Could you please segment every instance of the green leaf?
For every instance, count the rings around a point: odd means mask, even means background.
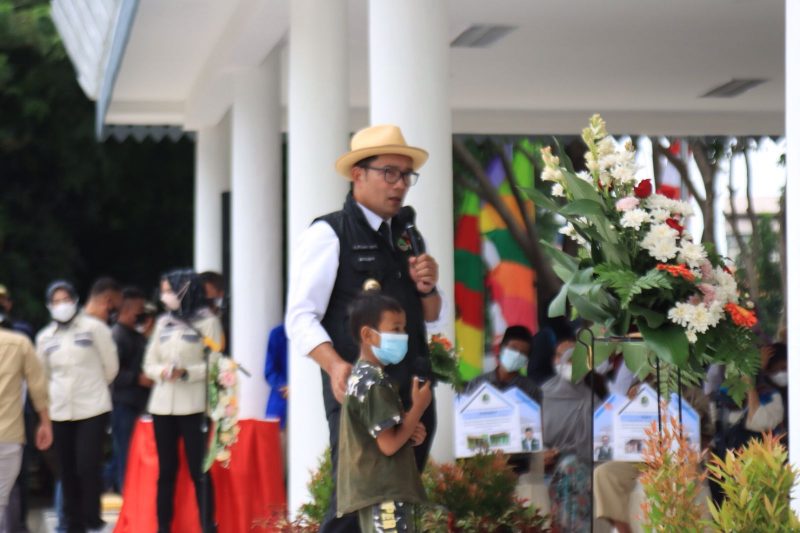
[[[566,305],[569,286],[568,281],[562,286],[558,293],[551,302],[548,308],[548,317],[558,317],[566,315]]]
[[[621,304],[623,308],[627,307],[633,297],[639,295],[645,290],[658,289],[671,289],[672,285],[669,277],[664,272],[652,269],[637,279],[634,283],[623,289],[624,295],[621,295]]]
[[[571,159],[567,153],[561,145],[557,137],[553,136],[553,140],[559,155],[559,160],[562,166],[570,172],[574,173],[575,171]]]
[[[533,187],[519,187],[519,190],[531,200],[535,206],[546,209],[552,212],[558,212],[562,206],[557,203],[553,198]]]
[[[647,326],[651,328],[659,328],[666,320],[666,316],[662,313],[634,304],[630,304],[628,307],[629,311],[635,316],[642,317],[647,322]]]
[[[641,380],[645,379],[652,371],[652,367],[649,361],[649,355],[650,351],[645,342],[626,342],[621,344],[623,356],[626,366]]]
[[[570,172],[564,173],[566,187],[572,196],[574,200],[581,200],[583,199],[592,201],[600,205],[605,205],[602,197],[593,184],[583,180]]]
[[[561,207],[558,212],[565,217],[574,216],[580,216],[597,215],[605,217],[605,214],[603,205],[592,200],[584,199],[580,199],[568,203]]]
[[[675,325],[668,325],[657,328],[651,328],[647,325],[645,320],[638,320],[637,325],[648,346],[656,355],[660,359],[679,368],[684,368],[689,357],[689,345],[688,340],[682,327]]]
[[[540,245],[549,258],[566,270],[573,273],[578,270],[578,259],[562,251],[551,243],[544,240],[540,240]]]

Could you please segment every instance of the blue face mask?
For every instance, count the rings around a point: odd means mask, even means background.
[[[500,356],[500,364],[509,372],[516,372],[527,366],[528,358],[518,351],[508,347],[504,347],[501,351]]]
[[[403,333],[380,332],[373,330],[380,334],[381,340],[380,347],[372,346],[372,350],[377,359],[384,365],[396,364],[403,360],[407,352],[408,344],[408,335]]]

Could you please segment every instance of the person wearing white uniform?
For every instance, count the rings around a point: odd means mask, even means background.
[[[68,533],[75,533],[102,528],[104,524],[100,515],[100,499],[102,488],[102,468],[103,446],[111,405],[109,386],[118,372],[118,359],[116,347],[109,328],[105,323],[83,312],[78,312],[76,290],[66,281],[56,281],[50,285],[46,294],[48,307],[53,321],[38,333],[36,340],[36,351],[43,364],[49,385],[50,409],[56,455],[59,462],[64,498],[64,510]]]
[[[204,337],[220,345],[223,340],[222,325],[218,318],[209,310],[203,287],[198,275],[190,270],[174,270],[161,279],[161,300],[170,313],[159,318],[145,353],[143,373],[154,382],[147,410],[152,414],[159,464],[159,474],[157,490],[158,533],[170,533],[173,514],[173,503],[178,463],[178,439],[183,438],[189,470],[194,483],[201,524],[205,524],[204,531],[215,531],[214,518],[214,499],[210,476],[202,474],[204,447],[203,425],[206,413],[206,396],[207,370]],[[203,492],[204,482],[206,486],[205,499]]]

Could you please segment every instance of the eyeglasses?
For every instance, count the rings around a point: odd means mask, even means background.
[[[419,177],[419,173],[412,171],[401,172],[398,168],[390,166],[382,167],[377,167],[367,166],[362,168],[364,168],[378,172],[383,172],[384,179],[388,184],[392,185],[398,182],[402,178],[405,185],[409,187],[415,185]]]

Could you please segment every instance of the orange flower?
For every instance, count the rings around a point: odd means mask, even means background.
[[[674,277],[681,277],[688,281],[693,282],[696,280],[696,276],[685,264],[673,265],[669,265],[661,263],[656,266],[658,270],[666,271]]]
[[[442,335],[436,334],[432,335],[430,343],[433,344],[439,344],[444,350],[448,352],[452,350],[453,346],[450,340],[446,337]]]
[[[755,313],[745,308],[733,303],[727,303],[724,308],[730,316],[735,325],[742,327],[751,328],[755,326],[758,321]]]

